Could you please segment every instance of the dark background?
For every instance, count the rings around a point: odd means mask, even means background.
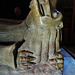
[[[25,19],[25,18],[27,15],[30,9],[29,10],[29,5],[31,0],[0,0],[0,18],[14,19]],[[19,9],[21,14],[17,16],[14,11],[15,7],[16,9],[18,6]]]

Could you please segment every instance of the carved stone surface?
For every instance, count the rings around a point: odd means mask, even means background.
[[[61,70],[63,69],[63,65],[64,61],[63,62],[63,57],[60,53],[61,49],[60,47],[60,43],[62,39],[62,35],[61,28],[63,27],[62,18],[62,14],[58,11],[55,9],[56,1],[57,0],[32,0],[30,4],[30,7],[31,9],[26,19],[20,24],[15,24],[11,26],[12,25],[3,25],[5,24],[0,25],[0,42],[15,42],[15,44],[7,46],[1,46],[0,51],[0,65],[5,65],[10,67],[14,69],[15,68],[16,73],[20,71],[24,71],[20,74],[27,73],[32,73],[32,75],[36,73],[42,75],[41,73],[42,73],[49,75],[61,75]],[[23,43],[22,40],[25,40]],[[7,66],[6,69],[9,69]],[[4,68],[3,66],[0,67]]]
[[[13,46],[0,46],[0,65],[11,66],[11,68],[14,68],[15,67],[14,63],[13,50],[15,49],[15,45],[11,45]]]

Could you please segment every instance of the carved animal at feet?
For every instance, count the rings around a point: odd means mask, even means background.
[[[12,45],[6,46],[1,46],[0,51],[0,65],[3,65],[10,66],[10,67],[15,69],[15,68],[19,70],[27,70],[25,71],[29,70],[33,72],[35,72],[35,70],[39,65],[39,68],[37,69],[38,73],[40,69],[40,71],[46,70],[45,71],[47,70],[47,66],[48,68],[49,66],[48,71],[51,69],[52,70],[58,71],[63,69],[63,65],[64,61],[63,62],[63,57],[60,53],[61,49],[60,47],[60,43],[62,39],[62,35],[61,28],[63,27],[62,18],[62,14],[58,11],[55,9],[56,1],[57,0],[54,0],[54,2],[51,0],[32,0],[30,4],[30,7],[31,9],[26,19],[20,24],[15,24],[11,26],[12,25],[6,25],[4,24],[0,25],[0,42],[16,42]],[[24,42],[20,42],[23,40],[25,40]],[[41,70],[40,68],[41,66]]]

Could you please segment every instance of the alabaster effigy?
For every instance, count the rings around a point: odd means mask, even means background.
[[[0,45],[0,71],[4,70],[5,72],[6,70],[7,74],[5,75],[11,75],[9,73],[11,72],[11,74],[12,75],[30,75],[38,75],[36,74],[43,75],[62,75],[61,71],[63,70],[64,60],[63,61],[63,56],[64,55],[60,54],[61,49],[60,44],[62,40],[62,33],[61,29],[63,26],[62,18],[62,14],[58,11],[57,11],[55,7],[56,7],[56,0],[32,0],[29,7],[31,9],[27,17],[22,23],[18,24],[17,23],[13,24],[0,24],[0,40],[1,44],[3,42],[9,43],[7,42],[14,42],[13,44],[5,45]],[[13,72],[15,73],[12,73]],[[19,73],[20,71],[20,74]],[[16,74],[17,73],[19,74]]]

